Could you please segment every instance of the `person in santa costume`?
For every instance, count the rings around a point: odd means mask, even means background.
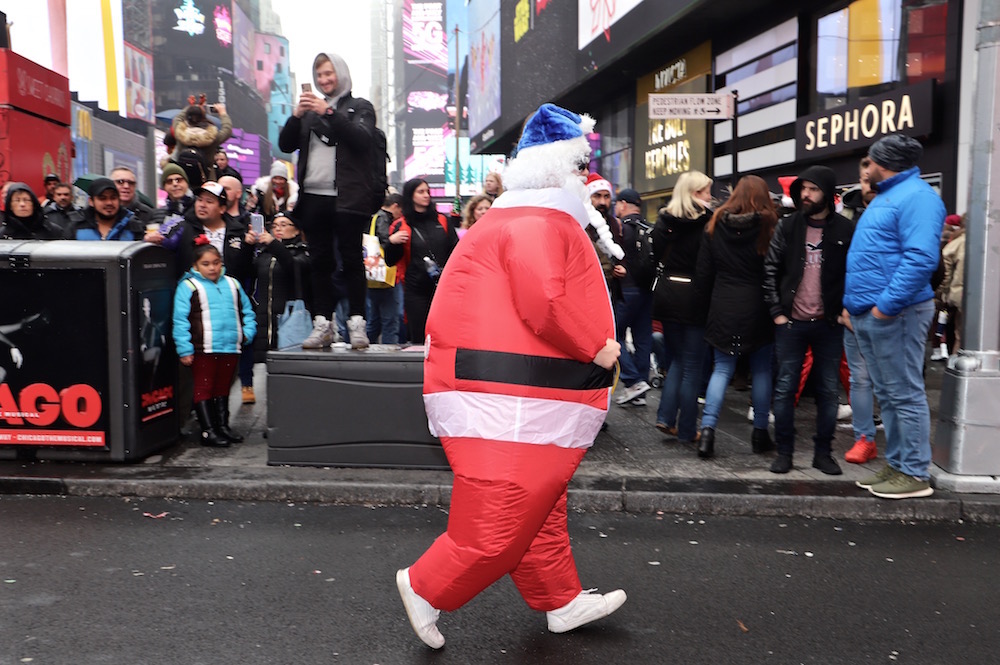
[[[546,103],[526,122],[516,155],[503,174],[507,189],[459,243],[443,273],[428,317],[425,343],[424,398],[430,430],[440,438],[454,475],[448,528],[412,566],[398,571],[395,579],[412,628],[423,642],[437,650],[445,641],[436,624],[441,611],[455,611],[507,573],[531,609],[546,612],[549,631],[562,633],[611,614],[627,600],[621,589],[603,595],[582,589],[571,550],[567,525],[567,484],[605,421],[620,344],[616,343],[613,311],[598,257],[584,227],[602,220],[590,204],[583,178],[590,151],[585,135],[593,130],[594,120]],[[597,233],[602,251],[618,252],[606,224]]]

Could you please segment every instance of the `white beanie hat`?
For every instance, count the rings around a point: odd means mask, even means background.
[[[288,180],[288,169],[285,163],[280,161],[276,161],[272,163],[270,171],[270,177],[283,177]]]

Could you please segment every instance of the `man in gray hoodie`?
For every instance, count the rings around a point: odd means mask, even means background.
[[[375,133],[375,111],[370,101],[352,96],[350,71],[344,59],[334,53],[319,53],[314,60],[313,77],[315,88],[305,83],[298,104],[279,135],[279,147],[284,153],[299,150],[298,169],[299,197],[295,212],[297,224],[309,240],[313,294],[314,331],[303,343],[303,348],[322,348],[335,342],[334,313],[336,304],[333,277],[339,253],[347,285],[350,310],[347,327],[352,348],[363,349],[369,345],[364,317],[367,285],[362,258],[361,235],[368,227],[371,216],[381,204],[372,188],[370,169]]]

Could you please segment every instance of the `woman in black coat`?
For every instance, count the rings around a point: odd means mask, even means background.
[[[418,178],[405,182],[403,190],[402,216],[390,225],[389,244],[386,248],[386,264],[399,266],[396,277],[404,283],[404,309],[409,337],[412,342],[422,344],[425,337],[425,325],[440,274],[458,241],[456,230],[434,207],[427,181]]]
[[[258,333],[254,341],[254,362],[265,362],[267,351],[277,348],[278,316],[283,313],[287,302],[299,298],[309,304],[309,255],[308,248],[292,217],[285,213],[278,213],[273,220],[270,234],[266,230],[257,238],[261,251],[255,260],[257,292],[256,314]]]
[[[772,383],[771,364],[774,328],[763,294],[764,259],[777,222],[777,214],[765,182],[757,176],[745,176],[738,183],[728,201],[718,208],[706,227],[699,253],[695,281],[696,303],[708,306],[705,338],[714,350],[714,368],[707,390],[698,455],[706,458],[714,455],[714,432],[726,390],[735,370],[738,357],[745,354],[749,358],[752,380],[752,401],[754,409],[754,429],[767,432]],[[754,448],[765,447],[765,442],[754,441]]]
[[[654,289],[653,317],[662,323],[666,352],[664,366],[666,373],[656,423],[657,429],[685,441],[697,441],[698,393],[701,388],[706,351],[704,310],[695,303],[694,279],[700,246],[705,227],[713,215],[710,206],[712,180],[701,172],[690,171],[681,174],[674,188],[672,199],[660,212],[652,233],[654,253],[661,268]]]

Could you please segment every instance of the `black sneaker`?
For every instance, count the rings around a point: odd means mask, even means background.
[[[843,473],[837,462],[829,455],[824,455],[826,456],[814,457],[812,465],[815,468],[828,475],[840,475]]]
[[[787,454],[778,454],[770,466],[770,472],[774,473],[783,474],[788,473],[792,468],[792,456]]]

